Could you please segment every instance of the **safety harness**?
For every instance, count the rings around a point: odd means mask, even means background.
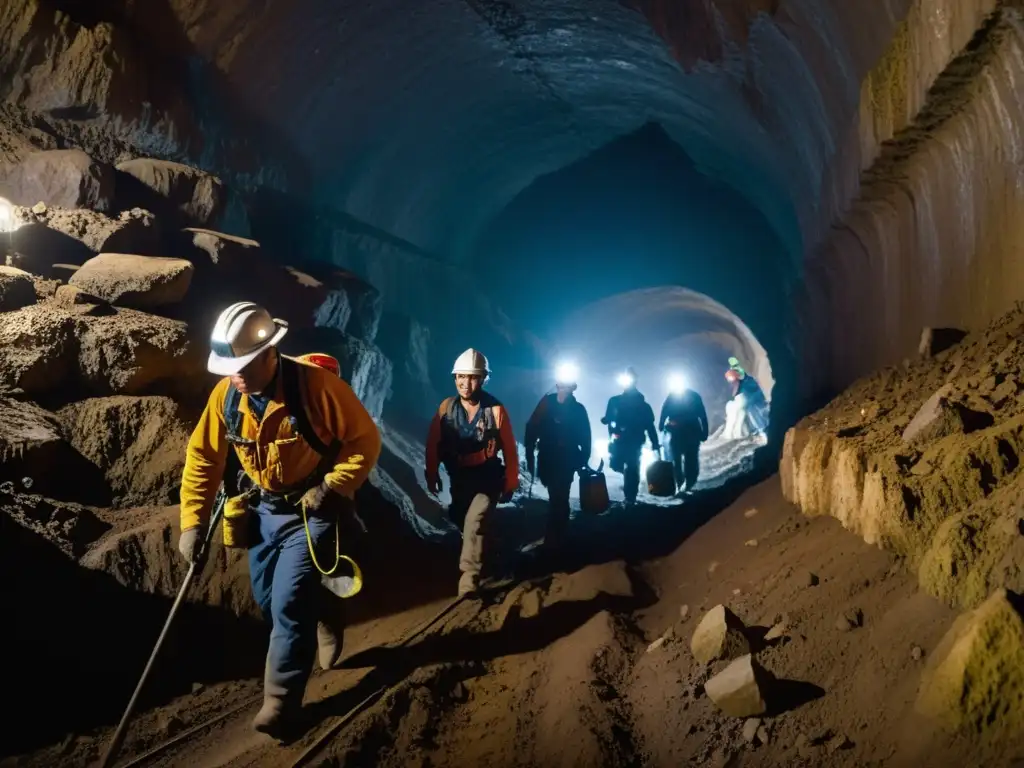
[[[501,448],[500,427],[495,410],[499,403],[485,393],[481,396],[480,409],[475,418],[478,424],[473,441],[482,444],[482,448],[469,452],[462,452],[463,444],[468,439],[461,434],[458,425],[461,407],[460,398],[455,396],[447,398],[441,403],[439,410],[442,420],[441,443],[439,453],[441,461],[450,475],[461,469],[477,467],[497,458],[497,450]]]
[[[342,447],[342,441],[334,437],[330,444],[325,444],[314,431],[309,417],[304,366],[280,354],[278,370],[281,379],[284,402],[289,414],[289,420],[295,430],[308,445],[321,456],[318,466],[307,478],[285,489],[273,492],[261,488],[249,477],[253,484],[247,493],[282,498],[288,503],[294,505],[298,503],[305,492],[322,482],[333,466]],[[224,406],[224,417],[228,442],[234,445],[252,445],[255,441],[241,437],[239,429],[242,415],[239,409],[242,393],[229,383]],[[340,520],[336,520],[336,562],[330,570],[324,571],[317,560],[312,541],[305,509],[301,508],[309,550],[315,566],[324,576],[333,574],[339,566],[342,559],[350,560],[340,554]]]

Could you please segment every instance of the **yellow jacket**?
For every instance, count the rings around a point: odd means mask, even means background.
[[[350,499],[367,478],[381,452],[381,436],[372,418],[348,384],[334,374],[317,366],[297,361],[303,368],[304,390],[311,426],[326,445],[336,438],[344,444],[333,467],[324,480],[335,491]],[[258,486],[272,492],[286,489],[306,479],[319,465],[322,457],[300,437],[289,421],[282,390],[282,377],[279,370],[275,395],[268,404],[262,421],[258,423],[250,411],[247,396],[242,396],[239,403],[239,436],[254,443],[234,446],[242,467]],[[180,499],[181,531],[208,523],[215,496],[222,479],[229,448],[224,417],[224,408],[230,380],[226,377],[215,386],[187,447]]]

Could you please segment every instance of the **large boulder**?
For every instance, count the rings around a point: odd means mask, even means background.
[[[19,205],[32,206],[41,202],[48,206],[67,208],[86,208],[102,211],[110,210],[113,203],[115,187],[115,171],[110,165],[96,161],[80,149],[42,151],[34,153],[9,170],[0,181],[0,195]]]
[[[36,303],[36,291],[34,282],[31,275],[23,270],[6,266],[0,266],[0,312],[6,312],[16,310],[32,304]]]
[[[219,178],[196,168],[178,163],[148,158],[138,158],[118,164],[117,169],[122,175],[118,182],[118,200],[126,207],[138,206],[159,212],[170,209],[203,226],[215,223],[223,213],[226,201],[226,194],[224,186]],[[132,184],[126,177],[137,182]]]
[[[14,481],[20,489],[63,499],[73,498],[90,503],[102,503],[109,500],[109,493],[101,475],[64,440],[61,423],[53,414],[32,403],[0,397],[0,477]]]
[[[112,315],[78,317],[80,345],[78,360],[79,375],[87,393],[98,396],[121,394],[134,395],[159,393],[192,396],[209,389],[212,379],[205,369],[206,350],[191,337],[187,325],[180,321],[126,309],[119,309]]]
[[[103,253],[89,260],[70,278],[69,284],[113,304],[140,309],[150,309],[180,303],[188,292],[194,270],[191,262],[181,259],[125,254]]]
[[[81,454],[101,470],[114,495],[114,503],[120,507],[176,504],[190,428],[183,419],[179,406],[171,398],[154,396],[146,397],[114,396],[88,399],[65,406],[57,414],[69,443]]]
[[[1021,598],[999,588],[978,608],[959,617],[935,650],[924,673],[916,704],[917,711],[934,719],[951,730],[968,732],[986,740],[999,741],[1024,732],[1024,621]]]
[[[77,367],[78,342],[76,321],[72,314],[57,307],[40,305],[32,305],[14,312],[3,313],[0,325],[0,393],[19,393],[38,395],[56,390],[67,384]]]
[[[34,209],[17,209],[18,218],[23,223],[13,237],[14,253],[10,258],[11,264],[37,275],[51,275],[53,265],[60,263],[81,264],[100,252],[160,255],[164,253],[161,229],[155,216],[147,211],[136,209],[121,212],[115,219],[91,210],[67,210],[48,208]]]

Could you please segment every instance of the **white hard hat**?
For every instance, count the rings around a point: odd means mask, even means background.
[[[488,376],[490,373],[489,365],[486,357],[480,352],[471,347],[458,356],[453,366],[452,374],[464,374],[484,376]]]
[[[252,302],[237,302],[223,311],[216,322],[210,340],[211,352],[208,359],[208,370],[216,375],[228,376],[238,373],[264,350],[277,344],[287,332],[288,324],[284,321],[272,318],[267,310]]]

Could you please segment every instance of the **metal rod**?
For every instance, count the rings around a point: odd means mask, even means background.
[[[224,503],[224,495],[222,490],[218,496],[202,548],[195,560],[191,563],[171,609],[145,667],[100,764],[100,768],[110,768],[116,758],[125,738],[127,727],[133,714],[139,698],[173,622],[196,573],[201,571],[212,537]]]

